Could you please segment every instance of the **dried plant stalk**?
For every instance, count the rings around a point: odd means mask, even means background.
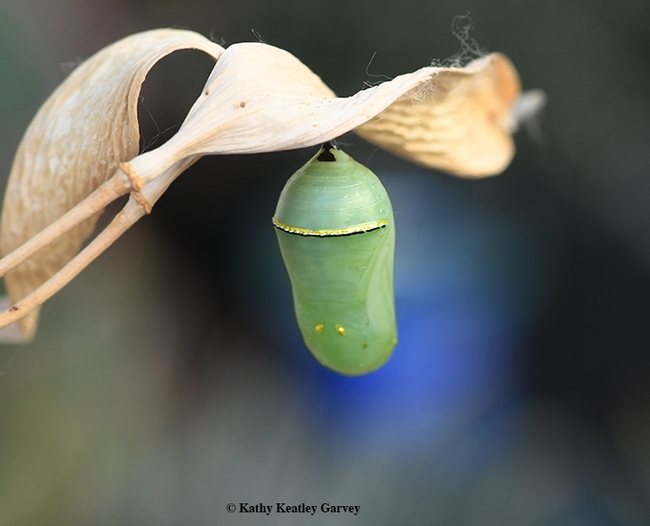
[[[8,184],[3,212],[0,247],[5,258],[0,261],[0,274],[15,267],[5,278],[13,307],[0,315],[0,328],[18,319],[22,337],[32,337],[37,323],[37,307],[78,273],[142,215],[148,212],[172,181],[202,155],[268,152],[316,145],[353,130],[372,142],[421,164],[469,177],[492,175],[505,169],[514,152],[511,134],[516,125],[513,110],[521,91],[515,67],[502,55],[492,54],[461,68],[425,68],[340,99],[311,70],[290,53],[262,43],[233,44],[226,50],[193,32],[167,29],[137,34],[109,46],[81,65],[47,100],[28,129],[19,148]],[[176,135],[157,149],[138,155],[137,98],[146,74],[157,61],[174,50],[196,48],[218,60],[204,88]],[[130,192],[132,197],[123,211],[87,248],[75,257],[86,237],[92,232],[98,213],[113,199]]]
[[[137,115],[137,104],[141,85],[150,69],[163,57],[179,49],[195,48],[203,50],[217,59],[224,49],[199,35],[190,31],[159,30],[140,34],[120,41],[104,49],[79,66],[53,94],[41,108],[29,127],[17,152],[8,184],[3,210],[0,249],[4,256],[19,247],[74,207],[114,174],[120,162],[132,159],[138,152],[140,136]],[[10,297],[14,302],[30,293],[61,269],[78,251],[82,243],[93,231],[98,215],[96,214],[79,224],[6,276],[5,281]],[[28,339],[34,333],[39,313],[35,310],[19,322],[21,331]]]

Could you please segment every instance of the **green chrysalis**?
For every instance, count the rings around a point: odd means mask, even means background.
[[[388,360],[397,341],[393,283],[395,232],[392,208],[386,191],[376,175],[343,152],[328,143],[305,165],[290,178],[281,193],[273,220],[281,252],[291,281],[297,321],[305,343],[317,360],[325,366],[345,375],[362,375],[377,369]]]

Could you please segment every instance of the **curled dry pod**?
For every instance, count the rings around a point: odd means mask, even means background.
[[[467,177],[483,177],[501,172],[515,153],[511,134],[518,122],[540,105],[541,96],[521,99],[518,74],[505,55],[491,54],[459,68],[425,67],[341,99],[292,53],[262,43],[239,43],[225,49],[190,31],[162,29],[132,35],[103,49],[79,66],[43,105],[29,127],[17,151],[5,194],[0,233],[0,277],[5,276],[9,299],[0,298],[0,330],[0,341],[31,339],[36,328],[39,306],[64,286],[153,207],[174,179],[203,155],[271,152],[312,146],[353,131],[373,143],[423,165]],[[211,55],[217,62],[205,86],[177,133],[162,146],[137,155],[140,136],[136,111],[140,87],[152,65],[176,49],[199,49]],[[94,228],[99,213],[110,203],[129,193],[130,199],[107,226],[82,248]]]
[[[305,344],[320,363],[342,374],[361,375],[380,368],[389,358],[397,342],[393,284],[395,229],[392,208],[386,191],[375,174],[332,145],[326,144],[311,160],[291,177],[281,193],[273,220],[283,258],[291,281],[296,315]]]

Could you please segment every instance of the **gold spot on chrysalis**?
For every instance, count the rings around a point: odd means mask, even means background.
[[[362,342],[362,346],[364,349],[367,348],[368,345],[367,342]]]
[[[344,336],[346,331],[345,332],[345,328],[342,326],[337,324],[335,327],[337,332],[340,336]]]
[[[317,324],[315,327],[315,332],[320,335],[321,333],[322,335],[323,328],[323,324]]]

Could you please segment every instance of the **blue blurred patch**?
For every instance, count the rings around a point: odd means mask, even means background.
[[[379,174],[388,191],[396,215],[397,237],[395,288],[399,341],[392,358],[381,370],[363,377],[348,378],[318,366],[301,341],[292,310],[290,288],[269,221],[265,224],[264,244],[269,256],[257,252],[256,261],[265,260],[265,270],[251,272],[247,260],[245,274],[261,276],[263,283],[248,284],[272,334],[294,362],[314,417],[314,424],[326,434],[368,446],[372,442],[408,448],[428,444],[507,400],[519,382],[519,355],[530,328],[555,288],[554,255],[543,229],[522,212],[473,193],[472,186],[483,182],[468,182],[433,173]]]

